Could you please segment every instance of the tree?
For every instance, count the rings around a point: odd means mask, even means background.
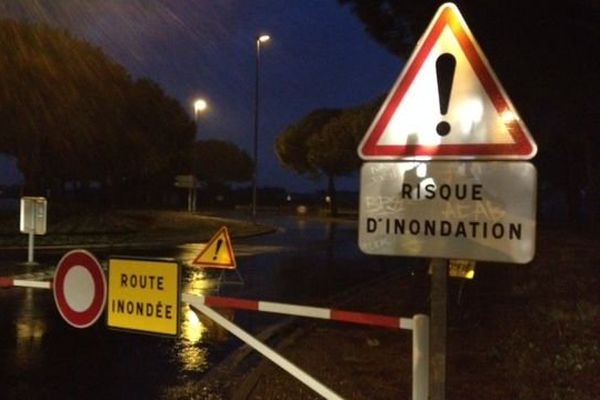
[[[193,142],[196,128],[190,117],[178,102],[165,94],[158,84],[148,79],[141,79],[134,82],[127,91],[125,120],[126,126],[125,130],[126,134],[120,137],[112,153],[117,157],[106,177],[112,177],[113,186],[122,193],[129,192],[134,196],[141,197],[140,201],[150,202],[172,184],[173,177],[182,171],[189,171],[191,164],[191,154],[189,150]]]
[[[252,178],[253,162],[249,154],[232,143],[220,140],[212,139],[196,142],[196,174],[199,179],[208,183],[247,182]]]
[[[352,175],[360,166],[361,162],[357,154],[357,147],[360,142],[380,105],[380,100],[365,105],[345,110],[328,122],[321,131],[308,138],[306,145],[308,150],[307,155],[308,163],[327,177],[328,183],[327,191],[330,197],[331,215],[336,216],[338,212],[338,205],[335,181],[336,177]]]
[[[594,221],[600,221],[600,160],[597,156],[600,147],[600,137],[594,133],[600,121],[597,107],[599,103],[600,87],[597,72],[600,68],[600,58],[596,57],[596,49],[600,34],[600,3],[596,0],[578,0],[568,3],[541,1],[491,0],[483,3],[475,0],[457,0],[457,4],[509,95],[538,142],[539,154],[534,161],[540,169],[541,180],[562,188],[568,201],[571,219],[576,220],[579,214],[582,190],[587,189],[593,208]],[[436,2],[416,2],[392,0],[337,0],[341,5],[348,6],[364,24],[367,32],[390,51],[405,59],[439,6]]]
[[[111,61],[98,50],[86,43],[72,38],[68,33],[40,25],[21,24],[14,21],[1,21],[0,26],[0,42],[6,44],[0,63],[0,81],[4,90],[0,94],[0,101],[3,105],[0,121],[0,129],[3,133],[0,142],[0,150],[16,157],[18,166],[25,178],[25,191],[32,193],[40,193],[44,187],[50,186],[54,176],[75,175],[79,178],[91,173],[89,167],[92,161],[101,161],[92,148],[99,134],[116,135],[119,131],[114,124],[120,120],[114,117],[120,106],[119,100],[129,79],[124,69]]]
[[[331,201],[331,215],[337,215],[337,199],[335,185],[335,177],[350,175],[355,172],[360,165],[360,160],[357,155],[356,150],[359,143],[380,104],[380,99],[372,103],[342,111],[333,109],[321,109],[313,111],[299,121],[291,125],[280,134],[276,141],[276,152],[281,163],[287,168],[311,179],[317,179],[325,175],[328,180],[328,191]]]
[[[250,181],[252,177],[253,167],[253,161],[247,152],[230,142],[214,139],[197,141],[194,148],[194,164],[195,166],[194,173],[202,183],[205,189],[200,192],[206,196],[202,200],[203,204],[208,205],[216,199],[221,206],[226,195],[229,201],[235,201],[235,196],[231,191],[230,184],[246,182]]]
[[[277,138],[275,144],[275,148],[276,154],[281,164],[287,169],[312,179],[318,179],[319,173],[315,166],[310,163],[307,157],[308,153],[307,145],[310,137],[322,131],[325,125],[342,112],[336,109],[318,109],[310,113],[299,121],[288,126]]]
[[[195,130],[194,123],[179,103],[167,96],[157,84],[145,79],[134,81],[123,67],[113,61],[99,49],[82,40],[72,37],[68,32],[37,24],[31,24],[0,20],[0,43],[4,44],[0,65],[0,151],[16,157],[18,167],[25,177],[25,194],[45,194],[46,190],[52,188],[54,193],[59,192],[66,181],[87,182],[100,182],[109,193],[109,200],[114,200],[117,193],[133,192],[151,199],[151,188],[163,182],[171,185],[173,176],[185,164],[189,165],[189,152],[183,151],[192,145]]]

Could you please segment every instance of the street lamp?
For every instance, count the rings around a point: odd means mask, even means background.
[[[188,193],[188,212],[196,212],[197,186],[197,180],[195,175],[196,165],[196,131],[194,137],[192,148],[191,167],[191,181]],[[203,112],[207,109],[208,105],[206,100],[201,98],[197,98],[193,103],[193,108],[194,120],[197,129],[198,123],[198,114]]]
[[[260,60],[260,55],[261,43],[264,43],[270,40],[270,36],[265,34],[256,37],[256,62],[255,97],[255,109],[254,132],[254,139],[253,158],[254,158],[252,190],[252,218],[255,223],[256,221],[257,186],[258,155],[258,137],[259,115],[259,82]]]
[[[196,121],[197,115],[197,114],[206,110],[208,105],[205,99],[199,98],[194,101],[194,117]]]

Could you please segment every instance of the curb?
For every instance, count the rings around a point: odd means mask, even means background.
[[[67,243],[47,245],[36,245],[35,249],[41,251],[50,251],[67,250],[77,248],[104,249],[140,248],[151,247],[166,247],[191,241],[200,243],[208,241],[211,237],[193,237],[193,234],[183,234],[175,238],[173,234],[170,238],[159,240],[153,239],[145,241],[136,241],[128,243],[96,243],[92,242],[88,243]],[[240,239],[252,237],[256,237],[271,234],[277,232],[277,227],[270,227],[267,229],[261,230],[254,233],[231,235],[232,239]],[[0,251],[14,252],[19,251],[28,251],[28,245],[19,245],[17,246],[0,246]]]

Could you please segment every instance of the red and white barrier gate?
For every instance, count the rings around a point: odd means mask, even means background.
[[[198,299],[207,306],[217,308],[226,308],[255,311],[274,313],[312,318],[333,320],[343,322],[347,322],[366,325],[409,330],[413,330],[413,319],[374,314],[363,313],[332,309],[281,303],[226,297],[197,295]]]
[[[189,304],[196,310],[204,314],[268,358],[273,362],[308,386],[326,399],[342,399],[339,395],[316,380],[299,368],[214,311],[210,307],[258,311],[313,318],[324,319],[390,328],[413,330],[412,400],[427,400],[429,395],[429,317],[421,314],[416,315],[411,319],[372,314],[305,306],[225,297],[183,294],[181,299]]]
[[[326,399],[342,399],[342,397],[312,377],[300,368],[216,312],[211,307],[228,308],[275,313],[296,316],[324,319],[390,328],[413,330],[412,400],[427,400],[429,393],[429,317],[425,315],[415,315],[412,319],[323,308],[224,297],[182,294],[181,300],[189,304],[195,310],[204,314],[266,357]],[[22,287],[52,289],[54,284],[50,281],[33,281],[21,280],[5,277],[0,277],[0,288]]]
[[[52,282],[50,281],[21,280],[7,277],[0,277],[0,288],[23,287],[29,288],[33,288],[52,289]]]

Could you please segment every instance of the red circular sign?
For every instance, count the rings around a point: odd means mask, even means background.
[[[58,263],[54,276],[53,289],[54,298],[59,312],[65,321],[76,328],[85,328],[91,326],[101,315],[105,306],[107,292],[105,275],[100,264],[92,254],[84,250],[72,250],[64,255]]]

